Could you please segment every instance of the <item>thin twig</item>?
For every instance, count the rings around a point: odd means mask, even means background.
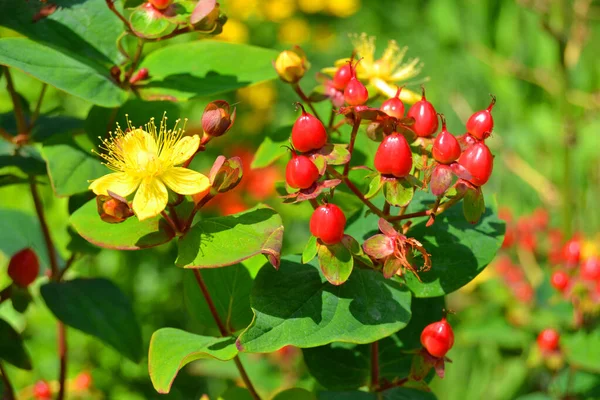
[[[178,226],[170,216],[163,210],[161,213],[161,215],[166,221],[174,232],[179,232],[179,228]]]
[[[200,272],[196,269],[193,269],[194,274],[199,287],[207,303],[210,312],[222,336],[227,337],[231,335],[231,333],[222,320],[217,311],[214,303]],[[260,397],[256,391],[241,362],[241,361],[237,355],[234,359],[235,364],[246,387],[255,400],[260,400]]]
[[[188,231],[191,227],[195,216],[198,211],[214,197],[214,195],[210,193],[209,193],[196,204],[183,228],[182,232],[184,233]]]
[[[355,186],[353,182],[351,182],[349,178],[344,176],[337,171],[332,167],[327,167],[327,171],[334,177],[341,180],[372,212],[380,217],[385,217],[381,210],[377,207],[369,200],[365,198],[363,194],[358,187]]]
[[[33,127],[36,121],[39,116],[43,99],[48,86],[45,82],[43,85],[33,114],[31,118],[29,126],[30,131]]]
[[[131,60],[132,60],[130,67],[126,73],[123,81],[125,85],[130,85],[129,80],[137,68],[141,59],[141,57],[144,45],[144,39],[138,37],[138,41],[135,52]]]
[[[58,281],[61,281],[66,273],[74,263],[77,257],[77,253],[75,252],[73,252],[65,264],[65,266],[60,272],[58,277]]]
[[[29,184],[36,211],[46,246],[50,264],[53,280],[57,280],[59,276],[59,266],[58,266],[56,250],[54,246],[45,216],[42,202],[37,188],[37,184],[34,177],[30,176],[29,179]]]
[[[15,89],[11,74],[9,68],[6,66],[4,66],[4,74],[6,78],[7,86],[13,105],[17,127],[17,134],[25,134],[27,131],[27,127],[26,120],[19,95]]]
[[[114,5],[114,0],[106,0],[106,3],[110,10],[125,24],[127,29],[132,32],[132,30],[131,26],[128,20],[117,10],[116,9]]]
[[[429,210],[425,210],[417,212],[402,215],[394,216],[392,216],[386,219],[390,222],[394,222],[402,220],[420,217],[429,215],[431,211]]]
[[[356,138],[361,121],[361,117],[357,117],[354,123],[351,134],[348,150],[350,154],[350,159],[352,155],[355,143]],[[350,165],[350,161],[349,159],[348,163],[345,164],[343,174],[344,177],[347,177],[349,172]]]
[[[294,90],[299,96],[308,106],[311,110],[316,118],[320,120],[323,124],[323,122],[317,112],[313,104],[303,91],[297,82],[296,84],[292,84],[292,86]]]
[[[15,399],[14,390],[7,374],[1,362],[0,363],[0,372],[4,386],[4,395],[3,399],[8,400],[13,400]]]
[[[63,400],[65,396],[66,390],[67,385],[65,384],[66,380],[67,372],[67,354],[68,352],[66,327],[62,321],[58,321],[58,347],[60,368],[59,377],[59,391],[56,400]]]

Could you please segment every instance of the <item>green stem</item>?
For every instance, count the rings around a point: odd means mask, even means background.
[[[7,89],[9,92],[13,105],[17,127],[17,134],[25,134],[27,131],[27,127],[26,120],[22,106],[20,97],[16,91],[9,68],[6,66],[4,66],[4,73],[6,78],[7,84]]]
[[[144,45],[144,39],[138,37],[138,41],[134,55],[131,59],[132,61],[130,67],[126,73],[123,81],[125,85],[130,86],[129,80],[137,68],[141,60],[141,57]]]
[[[341,180],[365,205],[369,208],[372,212],[380,217],[384,217],[384,215],[380,209],[373,204],[370,200],[366,199],[360,189],[353,184],[347,176],[344,176],[337,171],[332,167],[327,167],[327,171],[334,177]]]
[[[48,85],[44,83],[37,101],[36,106],[29,125],[29,130],[31,130],[40,114],[42,102],[44,98]]]
[[[222,336],[227,337],[231,335],[231,333],[222,320],[218,313],[214,303],[200,272],[196,269],[193,269],[194,274],[199,287],[207,303],[210,312]],[[254,400],[260,400],[260,397],[256,391],[238,356],[236,356],[233,360],[246,387]]]

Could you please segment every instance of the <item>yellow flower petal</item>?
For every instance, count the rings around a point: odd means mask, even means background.
[[[173,167],[164,172],[159,178],[172,190],[176,193],[183,195],[192,195],[204,191],[211,186],[209,178],[198,172],[185,168],[177,167]]]
[[[196,152],[198,148],[200,143],[200,139],[198,135],[188,136],[184,137],[177,142],[173,148],[170,157],[170,166],[182,164],[186,161]],[[161,157],[162,160],[162,154]]]
[[[97,195],[108,195],[108,190],[119,195],[125,197],[134,192],[140,183],[140,179],[128,174],[121,172],[117,172],[106,175],[93,181],[88,187]]]
[[[167,189],[163,183],[159,179],[153,178],[145,178],[141,183],[138,190],[135,195],[132,206],[134,212],[140,221],[146,219],[159,215],[166,207],[168,200],[168,194]]]

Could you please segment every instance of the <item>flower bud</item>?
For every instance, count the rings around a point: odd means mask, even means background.
[[[195,7],[190,18],[190,21],[194,27],[195,30],[207,33],[216,34],[220,33],[224,24],[227,19],[225,16],[220,14],[220,4],[214,0],[200,0]]]
[[[210,136],[215,137],[223,136],[232,126],[235,120],[236,115],[236,111],[234,107],[233,113],[230,114],[230,106],[225,100],[219,100],[209,103],[205,109],[202,118],[202,126],[205,133]]]
[[[130,79],[129,81],[132,85],[138,82],[139,81],[145,80],[149,78],[149,73],[147,68],[142,68],[134,74]]]
[[[300,47],[296,46],[293,50],[286,50],[280,53],[274,63],[274,66],[281,80],[288,83],[297,83],[302,78],[309,67],[304,53]]]
[[[243,173],[242,160],[238,157],[234,157],[227,159],[223,156],[219,156],[213,165],[209,174],[210,181],[214,190],[219,193],[223,193],[233,189],[238,185],[242,178]]]
[[[110,196],[100,195],[96,197],[98,214],[103,221],[110,223],[119,223],[123,222],[128,218],[134,215],[134,213],[125,199],[113,193],[109,192]]]

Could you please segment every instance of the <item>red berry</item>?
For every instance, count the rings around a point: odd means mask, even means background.
[[[295,149],[301,152],[307,152],[312,150],[319,149],[327,143],[327,132],[324,126],[319,119],[305,111],[301,104],[302,112],[301,116],[297,119],[292,128],[291,141]]]
[[[566,265],[570,267],[573,267],[579,264],[580,261],[581,245],[580,241],[576,238],[573,238],[565,243],[563,247],[562,252],[563,259]]]
[[[551,279],[551,283],[554,288],[561,292],[562,292],[566,289],[569,284],[570,278],[568,274],[566,272],[562,271],[556,271],[552,274]]]
[[[149,75],[149,72],[147,68],[142,68],[134,74],[130,79],[130,84],[134,84],[140,81],[148,79]]]
[[[600,257],[592,256],[583,261],[580,272],[581,276],[584,280],[593,281],[600,279]]]
[[[297,155],[292,151],[292,158],[288,163],[286,167],[286,181],[289,186],[295,189],[305,189],[310,187],[318,180],[320,175],[318,169],[309,157],[302,155]]]
[[[417,136],[422,137],[428,137],[434,134],[438,128],[438,122],[436,110],[431,103],[426,100],[425,91],[423,86],[422,93],[422,99],[415,103],[409,110],[407,114],[408,117],[412,117],[415,121],[412,128]]]
[[[454,334],[452,328],[445,318],[441,320],[430,324],[424,328],[421,334],[421,343],[430,354],[436,357],[440,358],[445,356],[447,352],[451,349],[454,343]]]
[[[479,142],[472,145],[463,152],[457,161],[471,174],[470,182],[477,186],[482,186],[488,181],[491,175],[493,167],[493,156],[487,146],[483,142]]]
[[[467,130],[471,135],[480,140],[484,140],[490,135],[494,125],[493,118],[491,114],[492,109],[496,101],[495,96],[492,96],[492,100],[489,106],[484,110],[479,111],[475,113],[471,116],[467,122],[466,126]]]
[[[46,400],[51,399],[52,394],[51,389],[49,385],[46,381],[41,380],[37,382],[36,382],[33,388],[33,394],[35,399],[38,400]]]
[[[312,234],[326,244],[331,245],[338,243],[342,240],[344,234],[344,230],[346,222],[346,218],[342,210],[334,204],[326,204],[320,206],[314,210],[313,214],[310,220],[310,230]]]
[[[343,91],[346,87],[352,77],[352,68],[349,63],[348,63],[339,67],[335,74],[333,78],[333,86],[335,89]]]
[[[33,249],[29,248],[25,248],[12,256],[8,268],[8,274],[15,283],[20,286],[25,287],[29,286],[33,282],[34,282],[39,272],[39,261]]]
[[[381,105],[380,110],[384,112],[388,115],[395,118],[399,119],[403,117],[405,108],[404,103],[400,100],[399,96],[403,87],[399,87],[396,93],[395,97],[391,98],[387,100]]]
[[[379,146],[375,155],[375,159],[374,163],[375,167],[381,174],[388,175],[392,175],[399,178],[403,177],[409,174],[412,168],[412,153],[409,145],[404,136],[395,132],[383,139]]]
[[[88,372],[82,372],[76,376],[74,384],[75,388],[82,391],[84,390],[88,390],[92,385],[92,377],[90,373]]]
[[[560,335],[556,330],[552,329],[545,329],[539,334],[537,338],[537,342],[539,349],[543,352],[551,352],[557,350],[559,345]]]
[[[440,133],[436,138],[433,145],[432,154],[435,160],[443,164],[449,164],[457,160],[461,153],[460,145],[457,140],[446,128],[446,122],[444,116],[440,114],[442,121],[442,129]]]
[[[173,0],[148,0],[152,5],[155,8],[159,10],[163,10],[167,8],[172,4]]]
[[[367,101],[369,96],[366,87],[357,79],[355,65],[354,67],[350,65],[351,73],[351,77],[349,81],[344,90],[344,98],[346,103],[351,106],[356,106],[365,104]]]

